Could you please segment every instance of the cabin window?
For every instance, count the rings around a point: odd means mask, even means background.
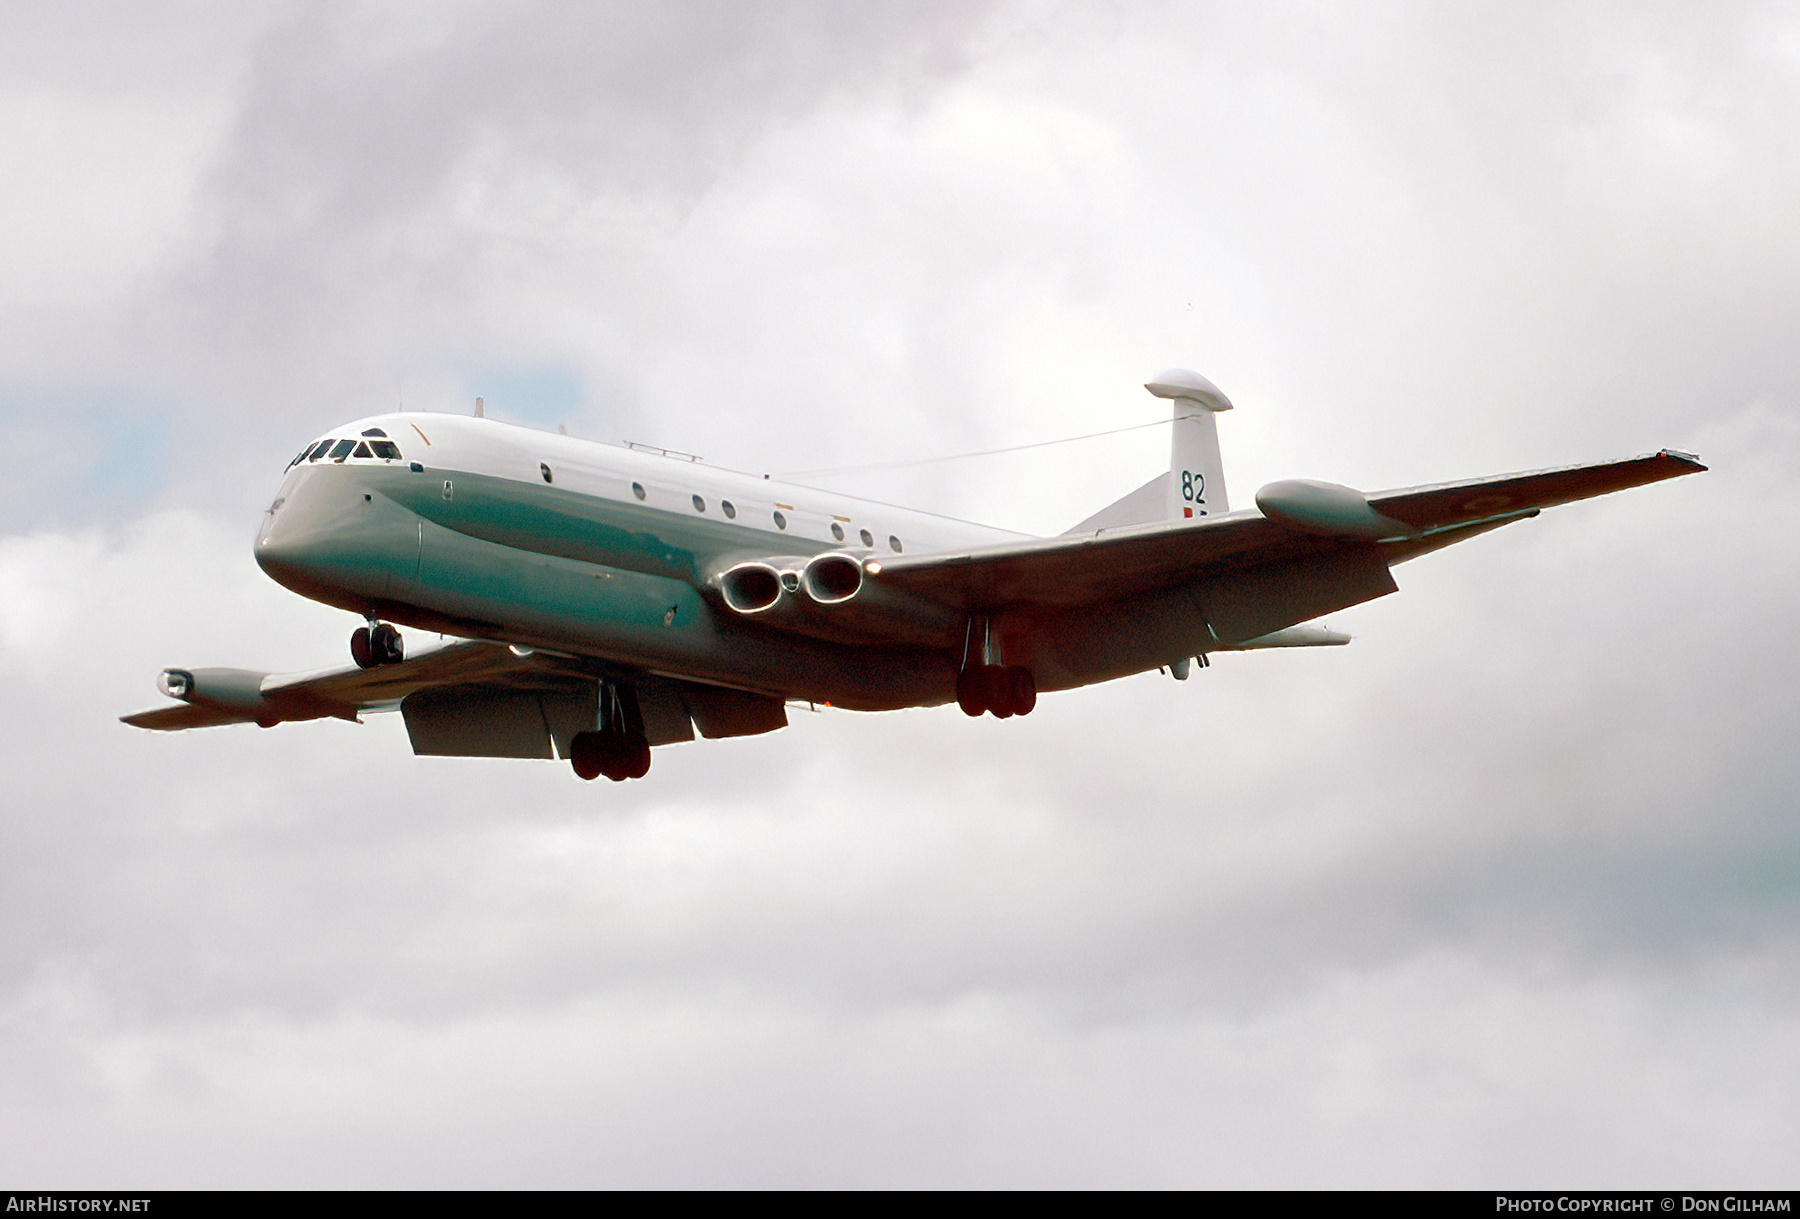
[[[874,547],[874,537],[868,529],[862,529],[859,536],[864,547]]]
[[[887,541],[890,548],[894,553],[901,553],[903,549],[900,539],[894,535],[890,535]]]
[[[357,444],[356,440],[344,439],[338,441],[329,454],[331,459],[340,463],[351,454]]]
[[[543,480],[546,484],[550,484],[554,481],[551,469],[547,463],[540,463],[540,472]]]
[[[834,522],[831,526],[831,533],[835,540],[841,543],[845,538],[844,530],[840,524]]]
[[[696,494],[692,496],[692,501],[695,511],[704,513],[706,510],[706,502],[702,496]]]
[[[634,481],[631,485],[631,489],[635,497],[640,501],[646,500],[646,491],[642,484]]]
[[[729,519],[735,519],[736,515],[736,509],[732,502],[728,500],[722,500],[720,506],[725,516]]]
[[[780,530],[787,530],[787,519],[781,511],[778,510],[773,512],[773,521]]]

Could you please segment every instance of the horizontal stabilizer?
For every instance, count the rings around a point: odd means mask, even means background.
[[[1264,649],[1345,645],[1351,641],[1351,636],[1316,626],[1296,626],[1273,632],[1235,644],[1214,649],[1222,651],[1240,651]]]
[[[1168,494],[1171,477],[1170,471],[1163,471],[1130,493],[1065,531],[1064,536],[1088,533],[1134,525],[1154,523],[1166,519]]]

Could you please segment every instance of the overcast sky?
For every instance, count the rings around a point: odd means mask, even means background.
[[[0,681],[0,1177],[15,1187],[852,1185],[1794,1187],[1800,1067],[1800,5],[252,3],[0,5]],[[938,456],[1122,427],[1165,413],[1140,385],[1171,364],[1203,371],[1238,405],[1220,424],[1234,501],[1277,477],[1317,477],[1374,489],[1685,448],[1712,472],[1566,508],[1399,568],[1400,594],[1331,618],[1348,649],[1224,657],[1182,685],[1158,674],[1046,697],[1028,720],[800,711],[779,735],[662,748],[645,782],[581,784],[562,763],[412,758],[398,717],[156,735],[123,727],[166,664],[302,669],[343,662],[353,619],[277,588],[253,564],[251,534],[293,451],[337,423],[396,406],[489,415],[778,473]],[[1153,428],[1102,441],[836,478],[832,485],[1016,528],[1057,533],[1166,464],[1166,434]]]

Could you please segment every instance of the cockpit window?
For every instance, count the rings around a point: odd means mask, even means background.
[[[361,434],[364,438],[371,437],[387,438],[385,431],[379,428],[372,428],[363,431]]]
[[[340,463],[349,458],[396,461],[403,460],[403,455],[397,444],[387,439],[364,440],[329,438],[303,450],[290,466],[306,461],[316,462],[327,458]]]

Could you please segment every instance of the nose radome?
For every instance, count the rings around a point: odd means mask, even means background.
[[[301,478],[284,487],[265,513],[253,548],[256,561],[269,577],[301,595],[316,596],[322,584],[330,584],[336,549],[329,499],[314,479]]]
[[[417,517],[375,489],[359,469],[334,466],[299,471],[283,488],[265,516],[254,546],[255,559],[267,575],[290,590],[326,604],[361,609],[376,599],[391,597],[416,578],[421,536]]]
[[[295,591],[304,593],[315,581],[322,564],[321,548],[316,534],[309,536],[309,531],[285,528],[278,511],[273,518],[266,518],[254,548],[255,559],[265,573],[277,582]]]

